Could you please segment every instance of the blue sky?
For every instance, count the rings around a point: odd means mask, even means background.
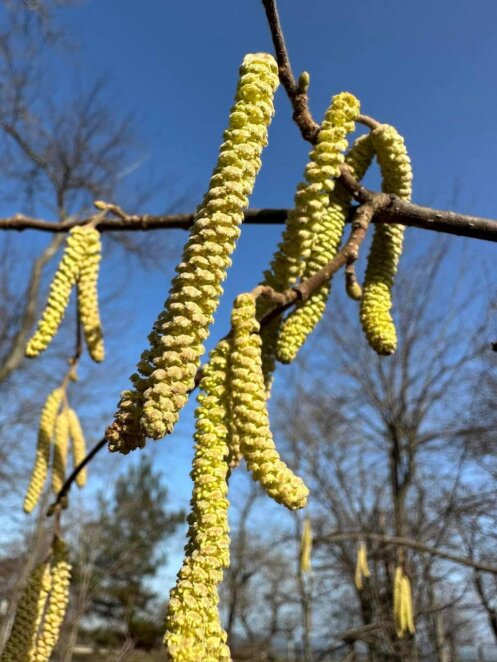
[[[334,93],[347,90],[361,98],[363,112],[395,125],[405,137],[414,165],[414,201],[489,216],[497,216],[497,194],[495,185],[497,82],[497,3],[493,0],[436,0],[365,0],[355,3],[326,0],[281,0],[280,13],[296,75],[303,70],[311,72],[310,105],[318,121]],[[174,211],[190,211],[199,202],[209,180],[236,85],[238,67],[245,53],[272,49],[261,3],[254,0],[192,2],[87,0],[61,13],[63,22],[80,47],[66,57],[78,64],[82,81],[88,85],[102,74],[111,77],[116,112],[134,112],[144,166],[134,177],[145,179],[149,171],[164,177],[167,184],[144,211],[162,212],[184,196],[189,201]],[[166,296],[175,263],[168,254],[161,268],[145,272],[135,263],[106,262],[101,276],[104,289],[125,272],[129,275],[125,299],[141,302],[118,339],[111,344],[122,358],[121,380],[108,395],[109,417],[145,342],[146,335]],[[276,97],[276,114],[251,205],[255,207],[291,206],[295,186],[301,178],[308,149],[292,122],[289,104],[281,88]],[[229,304],[236,294],[255,285],[274,248],[281,229],[244,227],[213,336],[223,333],[228,326]],[[185,478],[189,469],[193,406],[189,405],[173,438],[152,445],[166,466],[165,480],[174,493],[175,504],[186,502],[190,487]],[[453,240],[455,255],[463,249],[470,262],[477,254],[489,258],[496,253],[491,244]],[[63,76],[65,61],[54,61],[54,76],[60,76],[60,90],[63,95],[70,82]],[[407,251],[410,242],[422,251],[426,241],[421,232],[408,232]],[[178,247],[187,235],[174,231],[171,242]],[[107,306],[106,325],[111,326],[112,306]]]

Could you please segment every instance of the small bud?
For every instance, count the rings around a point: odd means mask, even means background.
[[[309,72],[305,71],[300,74],[298,82],[298,87],[299,93],[306,94],[308,91],[309,86],[310,82],[310,76]]]

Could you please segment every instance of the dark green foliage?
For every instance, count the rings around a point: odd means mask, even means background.
[[[89,564],[93,565],[92,572],[88,616],[97,617],[99,635],[108,643],[117,641],[124,635],[147,647],[153,645],[163,629],[161,609],[155,601],[156,596],[149,583],[166,559],[162,550],[163,544],[175,531],[178,525],[184,518],[184,512],[173,512],[167,509],[167,489],[161,485],[159,473],[154,472],[150,459],[142,457],[138,464],[130,468],[127,474],[117,480],[111,502],[104,500],[103,494],[99,496],[99,518],[86,525],[84,545],[88,548],[84,556]]]

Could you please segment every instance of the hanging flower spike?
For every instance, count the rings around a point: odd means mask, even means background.
[[[396,633],[398,638],[402,637],[404,633],[403,613],[402,586],[403,582],[402,581],[403,573],[402,568],[399,564],[395,570],[393,588],[393,602],[394,622]]]
[[[58,639],[61,626],[65,616],[69,600],[69,596],[71,572],[71,566],[68,559],[68,551],[65,542],[57,537],[54,542],[53,555],[51,566],[51,588],[44,617],[39,636],[36,642],[35,651],[33,659],[37,662],[48,662]]]
[[[231,263],[230,257],[240,232],[239,226],[261,164],[260,157],[263,148],[267,143],[267,129],[273,114],[273,96],[279,82],[276,62],[270,54],[259,53],[246,56],[240,70],[240,77],[234,105],[231,110],[229,123],[207,194],[197,211],[191,233],[171,287],[170,294],[149,338],[152,347],[145,351],[138,366],[138,373],[132,377],[134,389],[123,394],[114,423],[106,432],[110,450],[128,451],[144,445],[146,435],[158,439],[171,432],[192,387],[210,325],[222,291],[221,284]],[[141,426],[136,420],[141,413]]]
[[[355,585],[358,591],[361,591],[363,588],[363,578],[370,578],[370,573],[367,558],[367,551],[365,543],[361,541],[358,546],[357,551],[357,557],[355,573]]]
[[[315,215],[311,230],[313,240],[311,249],[301,278],[305,280],[314,275],[332,259],[338,251],[344,230],[350,204],[350,195],[340,186],[335,189],[335,179],[340,173],[340,166],[344,161],[343,151],[347,148],[346,136],[356,128],[354,122],[359,114],[360,108],[358,100],[346,92],[334,97],[322,123],[315,151],[317,152],[313,172],[323,189],[331,193],[320,213]],[[330,283],[325,283],[304,302],[288,315],[282,325],[276,348],[276,356],[282,363],[290,363],[322,317],[330,291]],[[347,162],[355,176],[359,179],[363,177],[372,160],[373,152],[369,138],[365,137],[355,143],[350,152]]]
[[[300,573],[311,572],[312,535],[312,530],[311,523],[308,517],[306,517],[303,524],[300,553]]]
[[[375,228],[365,275],[361,305],[361,320],[363,329],[369,344],[379,355],[390,355],[395,352],[397,344],[396,329],[390,312],[392,305],[391,292],[403,245],[404,226],[391,224],[377,224]],[[392,126],[384,124],[371,131],[371,137],[383,178],[382,192],[394,194],[406,201],[410,201],[412,190],[412,168],[403,139]]]
[[[81,264],[85,256],[89,229],[83,226],[75,226],[69,231],[63,255],[51,284],[48,299],[35,333],[29,341],[26,348],[25,353],[28,358],[36,357],[47,348],[57,332],[66,310],[69,300],[72,288],[76,281],[79,274]]]
[[[409,577],[404,574],[402,578],[403,606],[403,623],[405,634],[415,634],[415,627],[413,613],[413,609],[411,585]]]
[[[247,465],[253,476],[264,488],[270,497],[292,510],[306,506],[309,491],[302,480],[282,461],[276,448],[270,429],[266,398],[264,379],[262,369],[260,328],[256,318],[256,307],[254,299],[251,294],[243,294],[236,297],[231,318],[233,334],[230,362],[230,386],[232,414],[235,431],[239,438],[241,451]]]
[[[82,462],[86,455],[86,443],[82,428],[76,412],[72,409],[68,409],[67,414],[69,429],[69,435],[72,441],[72,451],[74,468]],[[78,474],[76,477],[76,484],[81,488],[86,484],[87,476],[86,466]]]
[[[57,417],[55,426],[54,437],[54,450],[52,464],[52,478],[51,483],[53,492],[57,494],[61,489],[65,480],[69,434],[68,412],[64,408]]]
[[[44,611],[51,583],[50,563],[43,563],[36,566],[30,576],[27,584],[21,594],[17,607],[15,618],[8,641],[0,658],[0,662],[25,662],[33,659],[34,646],[37,633]]]
[[[58,411],[62,402],[63,391],[60,387],[51,392],[46,401],[41,414],[39,427],[35,461],[30,483],[28,487],[24,502],[24,511],[28,513],[32,512],[38,501],[43,490],[47,476],[50,457],[51,444],[57,418]]]
[[[98,279],[101,256],[101,245],[100,234],[96,228],[89,228],[87,234],[87,242],[85,258],[82,262],[77,284],[78,302],[78,309],[88,350],[91,357],[95,362],[102,362],[105,356],[103,338],[98,301]]]
[[[221,341],[211,354],[210,359],[203,370],[196,414],[195,453],[191,475],[194,482],[189,521],[188,542],[185,548],[186,555],[175,586],[171,591],[166,620],[165,644],[172,662],[217,661],[231,660],[226,641],[227,636],[221,627],[217,606],[218,600],[217,587],[222,579],[223,569],[229,565],[229,540],[227,486],[228,454],[227,399],[227,365],[229,346],[228,341]]]
[[[352,95],[344,93],[334,98],[334,115],[331,117],[331,107],[326,113],[316,147],[310,153],[304,176],[305,181],[298,185],[295,197],[294,209],[289,212],[282,238],[272,259],[269,270],[265,271],[263,284],[267,285],[278,291],[283,291],[295,284],[302,274],[310,254],[315,237],[315,229],[328,205],[329,192],[333,187],[333,178],[338,174],[337,165],[343,160],[340,150],[346,147],[344,140],[347,131],[331,124],[330,119],[346,128],[353,125],[353,121],[358,114],[359,103]],[[261,335],[263,342],[263,368],[268,392],[274,369],[275,351],[281,320],[277,319],[262,329]],[[258,316],[269,310],[271,304],[262,300],[258,305]],[[336,139],[335,150],[332,143]]]

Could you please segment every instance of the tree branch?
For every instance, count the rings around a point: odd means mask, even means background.
[[[377,208],[371,222],[376,223],[401,224],[410,227],[493,242],[497,242],[497,220],[490,219],[427,207],[403,201],[395,196],[372,192],[361,186],[353,190],[354,197],[359,200],[377,199]],[[182,229],[187,230],[193,225],[193,214],[152,215],[148,214],[126,214],[104,219],[98,223],[99,231],[133,232],[170,229]],[[19,231],[32,230],[55,233],[65,233],[73,227],[91,222],[95,216],[87,217],[62,223],[29,217],[21,214],[6,218],[0,218],[0,230],[10,230]],[[245,212],[244,224],[265,225],[280,225],[285,223],[289,210],[280,208],[267,209],[250,209]],[[339,180],[351,190],[350,181],[342,174]]]
[[[351,531],[347,532],[336,532],[316,539],[316,544],[326,542],[334,542],[342,540],[361,540],[361,539],[393,545],[410,548],[423,553],[428,553],[458,564],[473,568],[479,571],[497,575],[497,566],[475,561],[466,557],[462,557],[440,549],[436,548],[406,537],[390,536],[382,534],[370,533],[362,531]],[[323,565],[319,569],[326,569]]]

